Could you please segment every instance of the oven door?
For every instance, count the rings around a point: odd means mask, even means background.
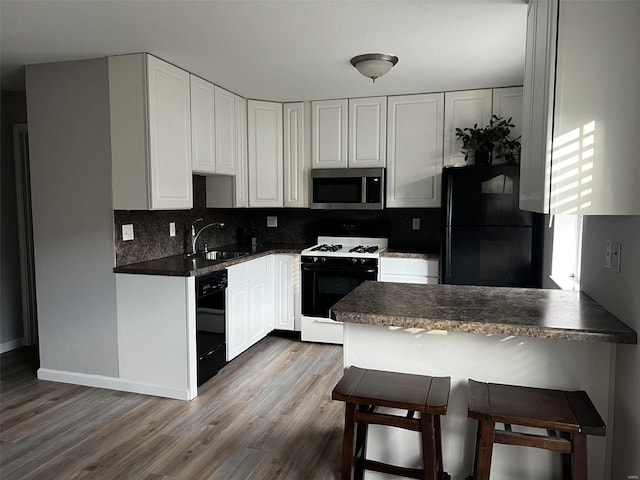
[[[303,259],[302,266],[302,315],[316,317],[329,318],[329,308],[366,280],[377,280],[377,265],[356,266],[332,265],[313,263],[306,263]]]

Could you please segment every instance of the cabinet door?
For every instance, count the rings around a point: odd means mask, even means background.
[[[218,174],[231,175],[236,175],[236,141],[235,136],[236,132],[235,121],[235,95],[219,87],[215,86],[215,130],[216,134],[215,138],[216,148],[216,171]]]
[[[234,184],[234,206],[238,208],[248,206],[248,168],[247,145],[247,103],[245,99],[236,95],[234,96],[235,114],[235,139],[236,145],[235,149],[236,159],[236,174]]]
[[[150,209],[177,209],[192,208],[191,134],[190,127],[190,99],[189,76],[187,72],[150,55],[146,55],[147,67],[148,117],[149,126],[149,164],[151,189],[150,194]]]
[[[347,168],[347,136],[348,132],[347,117],[348,102],[346,99],[336,100],[316,101],[312,102],[312,168]]]
[[[480,127],[487,125],[491,119],[492,103],[492,89],[484,89],[482,90],[474,90],[451,92],[445,92],[445,113],[444,136],[444,166],[465,166],[465,161],[464,154],[461,152],[462,144],[455,136],[456,128],[473,127],[475,123]]]
[[[250,332],[250,344],[254,344],[266,336],[269,332],[267,328],[268,320],[268,308],[273,305],[268,300],[268,294],[267,296],[268,286],[266,276],[260,276],[249,281],[249,297],[248,301],[250,306],[250,316],[249,320]]]
[[[309,172],[311,164],[310,157],[310,140],[309,136],[310,128],[310,106],[308,102],[286,103],[283,107],[284,179],[284,207],[309,207]]]
[[[283,135],[282,107],[280,103],[249,100],[248,105],[248,142],[249,176],[249,207],[283,207],[283,147],[282,143]]]
[[[386,136],[387,102],[386,96],[365,98],[349,99],[349,122],[348,137],[349,149],[348,164],[349,168],[386,167]]]
[[[214,116],[214,85],[194,75],[190,75],[191,120],[191,141],[192,163],[192,172],[202,174],[211,174],[215,173],[215,139]]]
[[[523,110],[520,169],[520,209],[548,214],[550,197],[551,151],[553,128],[553,107],[555,83],[556,41],[558,7],[557,0],[531,0],[528,6],[523,97]]]
[[[226,325],[227,343],[226,347],[227,351],[226,357],[228,362],[247,349],[251,345],[250,340],[250,303],[249,282],[242,282],[229,287],[226,292]]]
[[[387,207],[440,207],[440,199],[443,145],[443,119],[444,93],[388,97],[388,126]]]
[[[523,104],[523,87],[510,87],[506,88],[493,89],[493,97],[492,114],[507,119],[512,117],[512,122],[515,126],[511,131],[511,136],[514,138],[521,136],[522,128]]]
[[[294,290],[293,279],[294,257],[291,255],[275,255],[275,260],[274,279],[273,283],[274,287],[274,315],[275,329],[284,330],[294,330]]]

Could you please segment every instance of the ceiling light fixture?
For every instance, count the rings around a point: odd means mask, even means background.
[[[375,84],[376,78],[380,77],[387,73],[398,61],[398,57],[392,55],[377,53],[370,53],[356,56],[351,59],[351,64],[363,75],[372,79]]]

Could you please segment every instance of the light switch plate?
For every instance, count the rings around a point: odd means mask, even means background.
[[[606,241],[605,260],[605,268],[611,268],[612,245],[612,242],[609,240]]]
[[[267,227],[272,227],[270,228],[277,227],[277,216],[267,216]]]
[[[176,233],[175,222],[170,222],[169,227],[169,233],[170,237],[175,237],[176,235]]]
[[[620,273],[621,267],[621,249],[622,247],[620,242],[616,242],[613,244],[612,259],[612,270],[617,273]]]
[[[134,233],[133,224],[123,224],[122,227],[122,235],[123,241],[129,241],[134,240]]]
[[[415,230],[419,230],[420,228],[420,218],[413,218],[412,221],[412,229]]]

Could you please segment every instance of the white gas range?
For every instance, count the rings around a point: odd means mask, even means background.
[[[329,236],[319,235],[318,244],[302,251],[301,256],[302,282],[302,310],[301,337],[303,341],[343,344],[343,332],[342,323],[330,319],[329,314],[330,307],[366,280],[377,280],[379,255],[388,248],[388,238],[345,236]]]

